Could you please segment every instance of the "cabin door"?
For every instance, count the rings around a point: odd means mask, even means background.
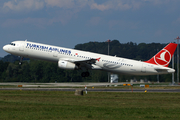
[[[58,53],[59,52],[55,51],[54,50],[53,57],[58,57]]]
[[[24,43],[21,43],[19,49],[19,51],[24,51]]]
[[[141,72],[146,72],[146,64],[142,64],[142,68]]]

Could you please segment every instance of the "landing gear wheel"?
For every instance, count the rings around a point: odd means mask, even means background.
[[[89,72],[82,72],[81,76],[84,77],[89,77]]]
[[[81,75],[83,77],[87,76],[86,75],[85,72],[82,72]]]
[[[87,78],[88,76],[89,78],[89,72],[85,72]]]

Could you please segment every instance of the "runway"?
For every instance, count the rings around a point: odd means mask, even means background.
[[[128,89],[117,89],[119,88],[115,89],[117,88],[114,89],[110,88],[106,89],[102,88],[98,88],[94,89],[90,88],[91,89],[87,89],[87,91],[92,92],[145,92],[145,90],[148,92],[180,92],[180,89],[132,89],[134,90]],[[14,90],[29,91],[70,91],[81,90],[85,91],[85,89],[81,88],[0,88],[0,90]]]
[[[66,91],[85,90],[84,87],[87,86],[88,91],[91,92],[146,92],[144,91],[151,92],[180,92],[180,87],[179,85],[175,86],[169,85],[159,85],[160,87],[154,88],[151,87],[149,88],[133,87],[133,91],[130,86],[123,87],[123,84],[131,84],[129,83],[88,83],[84,82],[80,83],[22,83],[16,82],[18,83],[0,83],[0,90],[13,90],[30,91]],[[161,87],[164,86],[166,87],[166,89],[162,88]],[[143,84],[145,84],[144,82]]]

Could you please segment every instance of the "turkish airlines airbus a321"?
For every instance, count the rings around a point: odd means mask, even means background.
[[[89,70],[102,70],[114,73],[124,74],[137,75],[147,75],[166,74],[175,72],[175,70],[171,68],[168,67],[175,50],[177,46],[178,45],[174,43],[170,43],[154,56],[149,60],[144,62],[142,61],[133,60],[120,57],[111,56],[100,54],[89,52],[79,50],[71,49],[60,47],[44,44],[26,41],[15,41],[5,46],[4,45],[3,50],[14,55],[20,56],[22,57],[31,58],[49,61],[56,62],[58,63],[58,67],[63,69],[76,70],[82,70],[82,77],[88,77],[89,75],[88,69]]]

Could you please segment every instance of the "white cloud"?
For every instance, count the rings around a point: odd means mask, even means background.
[[[78,11],[82,9],[83,8],[85,8],[90,7],[88,8],[102,11],[109,10],[125,10],[134,9],[138,9],[146,4],[148,4],[159,5],[172,3],[171,0],[104,0],[100,3],[98,5],[98,2],[94,0],[9,0],[5,2],[4,1],[3,5],[2,10],[5,11],[11,10],[12,11],[27,11],[33,11],[45,8],[45,7],[52,8],[57,7],[59,8],[77,10],[78,8]],[[179,0],[174,0],[175,2],[173,3],[177,3],[178,1]]]
[[[73,7],[75,4],[74,0],[45,0],[45,2],[47,5],[48,6],[54,7],[57,6],[55,7],[66,8],[73,8]]]
[[[90,7],[91,9],[95,9],[98,10],[103,11],[111,9],[118,10],[127,10],[133,8],[139,8],[142,3],[138,2],[135,0],[116,0],[110,1],[112,0],[106,0],[99,4],[96,1],[92,0],[10,0],[6,2],[4,2],[2,9],[8,11],[8,10],[15,11],[25,11],[30,10],[28,11],[33,11],[37,10],[42,9],[46,6],[51,8],[56,7],[66,9],[80,9]]]
[[[48,7],[56,7],[69,9],[74,8],[81,8],[86,7],[90,2],[91,4],[93,0],[44,0],[44,1]]]
[[[55,7],[67,10],[68,9],[69,11],[69,9],[73,11],[78,12],[83,8],[86,8],[92,0],[8,0],[10,1],[2,2],[3,6],[1,6],[1,11],[7,12],[11,12],[13,11],[19,13],[17,12],[22,12],[26,11],[30,12],[32,11],[36,11],[40,9],[46,8],[46,10],[49,8],[55,9],[53,8]]]
[[[123,10],[134,9],[138,9],[142,4],[142,0],[141,2],[136,0],[105,0],[100,4],[99,4],[94,0],[86,0],[86,5],[87,5],[92,9],[101,10],[99,11],[112,10]],[[80,1],[82,0],[78,0]]]
[[[20,12],[19,11],[21,12],[31,10],[35,11],[34,10],[42,9],[44,5],[44,2],[41,0],[10,0],[12,1],[5,2],[3,6],[3,10],[7,11],[11,10],[12,11],[16,11]]]
[[[171,0],[143,0],[143,1],[151,3],[155,5],[167,4],[168,3],[173,1]],[[175,0],[172,2],[177,1]]]
[[[93,10],[102,11],[104,15],[109,13],[105,12],[109,10],[116,11],[135,10],[140,8],[146,6],[147,4],[152,6],[171,3],[171,1],[169,0],[104,0],[100,2],[95,0],[7,0],[3,0],[7,2],[2,2],[1,11],[6,11],[6,13],[10,13],[15,11],[16,13],[20,13],[26,11],[26,12],[37,11],[43,9],[43,16],[46,18],[42,18],[36,17],[38,18],[32,18],[32,16],[27,16],[30,18],[22,18],[23,16],[21,18],[23,19],[9,19],[1,23],[2,26],[9,26],[13,24],[15,25],[18,24],[25,24],[42,25],[51,25],[51,24],[60,22],[63,25],[67,24],[70,19],[78,17],[79,13],[80,11],[87,10],[91,12],[90,10]],[[97,15],[96,16],[92,16],[88,23],[92,25],[98,25],[103,19],[103,17],[101,16],[96,17]],[[112,28],[117,25],[122,26],[124,25],[119,23],[123,22],[121,21],[112,20],[108,22],[111,29]],[[130,23],[132,28],[136,28],[137,24]],[[6,14],[6,16],[10,16],[12,14]],[[39,15],[37,14],[32,14],[37,16]],[[178,19],[176,22],[178,21],[179,24],[179,20]]]
[[[103,4],[99,5],[97,3],[93,3],[92,5],[91,3],[91,9],[97,9],[102,11],[107,10],[111,8],[111,6],[106,4],[107,5]]]
[[[143,3],[138,1],[132,0],[111,0],[111,1],[109,0],[101,4],[96,4],[98,3],[93,2],[90,6],[91,9],[95,9],[103,11],[108,10],[112,10],[110,9],[115,10],[125,10],[134,9],[138,9],[142,4]]]

